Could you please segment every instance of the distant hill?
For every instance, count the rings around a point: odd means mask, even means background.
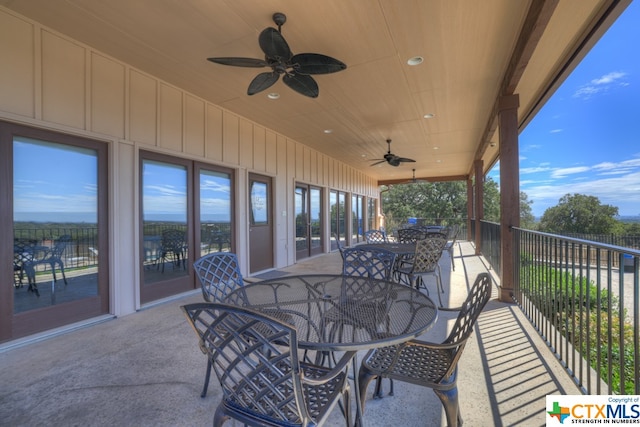
[[[626,216],[620,215],[622,216],[618,216],[617,219],[622,222],[629,223],[633,223],[640,222],[640,215],[632,216]]]

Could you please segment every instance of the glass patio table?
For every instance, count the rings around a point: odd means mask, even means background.
[[[249,307],[295,325],[300,348],[319,352],[358,351],[398,344],[411,340],[424,333],[434,325],[438,316],[437,305],[426,295],[410,287],[393,282],[362,277],[335,275],[292,275],[246,285],[229,294],[223,302]],[[356,398],[356,424],[363,425],[361,402]],[[355,396],[359,396],[357,373],[357,357],[353,361]]]

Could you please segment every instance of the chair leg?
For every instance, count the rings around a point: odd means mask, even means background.
[[[438,274],[435,275],[436,279],[436,289],[439,286],[443,293],[444,291],[441,278],[442,277]],[[437,292],[439,301],[439,306],[442,307],[443,307],[443,305],[441,297],[441,292]]]
[[[361,366],[358,373],[359,389],[360,387],[359,393],[360,395],[355,397],[360,399],[363,413],[364,413],[365,404],[366,400],[366,394],[368,386],[371,381],[378,376],[373,374],[367,369]]]
[[[443,405],[448,427],[455,427],[462,426],[463,422],[460,412],[457,386],[449,390],[434,390],[434,392],[438,397]]]
[[[207,365],[205,380],[202,392],[201,393],[201,398],[207,397],[206,396],[208,389],[208,385],[209,383],[212,366],[211,362],[212,361],[208,360]]]
[[[348,390],[348,388],[344,393],[343,398],[344,412],[344,416],[346,423],[346,427],[351,427],[352,424],[351,419],[351,403],[350,394]]]
[[[222,403],[220,403],[217,407],[214,415],[213,426],[216,427],[220,427],[230,418],[228,414],[226,412]]]
[[[453,271],[455,271],[455,264],[454,255],[454,251],[453,244],[449,250],[449,253],[451,261]]]

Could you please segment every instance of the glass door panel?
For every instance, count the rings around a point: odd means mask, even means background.
[[[312,255],[321,253],[322,251],[322,195],[321,189],[312,187],[310,187],[309,192],[310,241],[310,254]]]
[[[358,195],[352,195],[352,213],[351,217],[352,223],[352,244],[359,242],[364,241],[363,220],[363,197]]]
[[[228,252],[232,250],[232,210],[231,173],[208,170],[201,167],[199,171],[199,211],[200,233],[200,256],[213,252]]]
[[[143,157],[141,170],[142,193],[141,197],[142,227],[142,268],[141,301],[146,302],[170,295],[192,288],[189,278],[190,266],[188,216],[188,194],[187,187],[189,172],[187,165],[167,162]]]
[[[13,310],[15,314],[98,296],[98,271],[99,267],[98,248],[98,154],[96,150],[15,136],[13,147],[13,268],[14,272],[13,283],[15,288]]]
[[[309,256],[309,229],[308,194],[308,190],[306,186],[296,186],[295,191],[295,234],[296,256],[297,259],[301,259]]]
[[[347,246],[346,237],[345,208],[346,194],[342,192],[331,190],[329,196],[329,204],[330,202],[329,211],[330,216],[331,240],[331,249],[336,251],[337,247],[334,237],[335,235],[342,242],[343,246]]]

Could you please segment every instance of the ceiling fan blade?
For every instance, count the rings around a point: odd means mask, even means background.
[[[237,57],[215,57],[213,58],[207,58],[207,60],[216,63],[224,65],[244,67],[248,67],[257,68],[264,67],[270,65],[265,61],[260,59]]]
[[[309,75],[310,74],[327,74],[337,72],[347,68],[346,64],[336,59],[325,55],[313,53],[303,53],[294,55],[291,59],[292,64],[297,73]]]
[[[275,72],[264,72],[266,73],[261,73],[254,78],[250,84],[247,91],[248,95],[253,95],[266,89],[272,86],[279,78],[279,74]]]
[[[382,163],[386,162],[386,160],[384,159],[381,160],[376,162],[370,165],[371,166],[375,166]]]
[[[407,158],[398,157],[397,160],[399,162],[416,162],[415,160]]]
[[[311,76],[298,74],[294,73],[285,74],[283,78],[283,82],[292,89],[301,94],[308,97],[314,98],[318,97],[319,93],[319,89],[317,83]]]
[[[289,61],[292,57],[292,53],[286,41],[279,31],[271,27],[268,27],[261,32],[259,36],[259,43],[260,47],[267,57],[268,59]]]

